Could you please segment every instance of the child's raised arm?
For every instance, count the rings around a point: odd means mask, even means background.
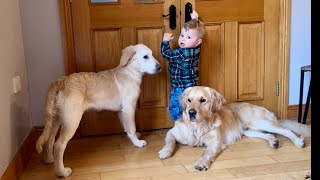
[[[163,41],[170,41],[174,38],[172,34],[170,33],[164,33],[163,37]]]
[[[199,17],[198,13],[194,10],[193,11],[190,15],[192,19],[199,19]]]

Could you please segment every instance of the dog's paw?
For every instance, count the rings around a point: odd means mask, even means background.
[[[295,145],[299,147],[304,148],[306,147],[306,143],[304,138],[301,136],[299,137],[301,138],[296,138],[294,142]]]
[[[139,140],[134,142],[134,146],[139,147],[143,147],[147,145],[147,142],[144,140]]]
[[[67,177],[71,175],[72,171],[72,169],[68,167],[66,167],[60,171],[56,172],[56,175],[59,177]]]
[[[203,159],[199,160],[196,162],[194,167],[196,167],[194,168],[200,171],[205,171],[209,169],[210,167],[210,162],[209,161],[201,160]]]
[[[168,148],[164,148],[160,150],[158,154],[159,154],[159,157],[161,160],[166,159],[170,157],[171,157],[172,153],[173,152],[167,149]]]
[[[269,141],[270,146],[275,149],[279,148],[279,144],[280,146],[279,139],[278,141],[277,139],[273,141]]]

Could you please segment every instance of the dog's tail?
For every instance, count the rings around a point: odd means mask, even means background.
[[[56,80],[51,83],[47,92],[47,94],[45,106],[45,121],[46,121],[44,129],[41,135],[38,139],[36,145],[36,149],[39,154],[41,153],[43,149],[42,148],[43,146],[48,140],[49,139],[52,128],[53,121],[58,118],[57,116],[58,114],[57,113],[56,100],[58,92],[64,87],[66,76],[61,77],[61,78]]]
[[[299,135],[302,135],[304,137],[311,137],[311,127],[307,125],[296,122],[292,120],[279,120],[279,122],[281,126],[286,128],[289,129],[295,133]]]

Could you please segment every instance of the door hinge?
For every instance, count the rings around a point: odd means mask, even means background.
[[[278,80],[276,83],[276,96],[279,96],[280,90],[280,84]]]

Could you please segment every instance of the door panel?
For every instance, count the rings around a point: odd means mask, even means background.
[[[164,32],[172,32],[175,37],[170,44],[173,49],[177,48],[177,42],[184,19],[184,9],[187,2],[191,3],[193,7],[199,14],[201,20],[205,23],[206,33],[202,43],[199,67],[200,76],[199,84],[214,88],[224,95],[228,102],[245,101],[265,106],[277,114],[278,102],[275,85],[278,77],[279,57],[279,0],[273,0],[217,0],[210,1],[204,0],[168,0],[163,2],[147,1],[122,0],[117,3],[91,3],[87,0],[72,1],[72,15],[76,68],[76,72],[87,71],[100,71],[113,68],[118,65],[122,49],[133,44],[142,43],[148,46],[153,52],[154,57],[161,63],[162,71],[154,75],[144,75],[141,87],[141,94],[137,105],[136,116],[137,130],[145,130],[167,128],[174,126],[167,110],[170,97],[170,84],[168,70],[168,64],[162,57],[160,53],[160,45]],[[98,112],[90,110],[84,114],[81,123],[81,136],[116,133],[123,131],[116,112],[104,111]],[[162,14],[168,14],[170,5],[175,5],[177,12],[177,27],[173,31],[169,27],[169,17],[163,18]]]
[[[163,25],[163,17],[161,16],[163,13],[163,3],[146,4],[140,3],[136,3],[131,0],[121,0],[120,3],[115,5],[111,4],[107,4],[103,5],[98,4],[94,5],[94,4],[90,5],[90,22],[92,28],[103,27],[111,27],[109,26],[118,27],[128,27],[151,26]]]
[[[141,91],[144,92],[140,94],[139,109],[156,108],[160,108],[167,107],[167,97],[166,99],[167,91],[166,93],[167,86],[167,74],[166,70],[160,72],[154,75],[145,75],[143,78],[143,83],[141,86]],[[153,56],[157,59],[162,59],[160,51],[159,51],[162,38],[161,38],[164,32],[163,27],[157,28],[143,28],[137,29],[137,42],[142,43],[149,47],[149,48],[154,49]],[[162,69],[167,69],[165,61],[160,61]]]
[[[236,0],[195,0],[194,4],[195,10],[199,13],[200,19],[206,22],[217,22],[238,21],[247,21],[264,20],[264,0],[240,0],[242,1]]]
[[[259,100],[263,99],[264,71],[264,33],[263,29],[264,29],[263,23],[257,22],[259,23],[239,23],[238,26],[239,31],[238,34],[239,38],[238,49],[239,49],[238,54],[239,61],[238,62],[238,101],[251,100]]]
[[[164,28],[162,25],[161,27],[143,28],[137,28],[137,42],[144,44],[153,50],[153,54],[155,58],[159,60],[162,68],[161,72],[154,75],[148,75],[146,74],[143,78],[143,82],[141,86],[141,93],[138,104],[138,108],[136,112],[136,122],[138,130],[144,130],[164,128],[172,127],[172,122],[168,114],[167,107],[168,109],[168,96],[169,92],[168,90],[169,82],[167,68],[167,63],[162,58],[160,51],[160,46],[162,38],[164,32]]]
[[[225,70],[224,75],[224,79],[225,86],[224,91],[220,91],[220,92],[224,92],[224,95],[226,99],[230,102],[236,102],[238,99],[237,87],[238,89],[237,82],[238,67],[237,50],[238,52],[237,43],[238,35],[237,31],[238,23],[233,21],[234,22],[225,22],[224,25],[224,34],[226,34],[229,36],[224,36],[224,47],[228,47],[224,49],[224,61],[225,65],[223,69]]]
[[[216,24],[206,24],[205,29],[206,31],[205,38],[201,46],[200,63],[199,67],[200,77],[199,84],[204,85],[215,88],[219,92],[224,92],[225,87],[224,78],[224,69],[225,65],[224,56],[224,23],[218,23]],[[202,18],[201,14],[200,15]]]
[[[120,29],[108,29],[100,30],[102,29],[97,30],[95,29],[91,31],[92,35],[92,41],[93,57],[95,64],[95,70],[98,71],[102,71],[106,69],[114,68],[118,66],[121,52],[120,46],[121,42],[121,34]],[[109,59],[106,59],[110,57],[114,57]]]

